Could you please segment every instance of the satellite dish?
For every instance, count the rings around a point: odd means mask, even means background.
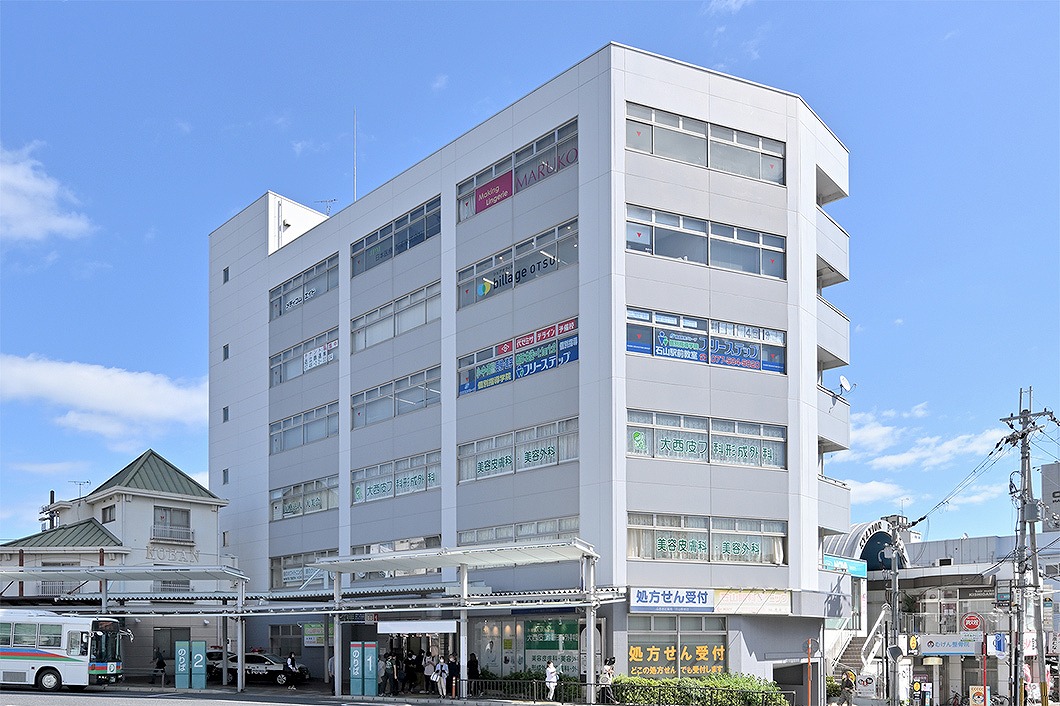
[[[840,375],[839,380],[840,385],[841,389],[845,392],[849,392],[851,389],[851,385],[848,379],[844,375]]]

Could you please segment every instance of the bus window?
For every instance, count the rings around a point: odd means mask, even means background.
[[[87,654],[88,634],[84,632],[74,631],[69,631],[67,637],[67,654],[71,656],[83,656]]]
[[[11,623],[7,622],[2,622],[0,625],[0,646],[11,646]]]
[[[13,644],[21,646],[36,646],[37,623],[14,623],[14,637]]]
[[[40,624],[39,628],[38,647],[61,647],[62,625],[57,625]]]

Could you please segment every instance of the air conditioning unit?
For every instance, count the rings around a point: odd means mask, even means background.
[[[936,566],[942,567],[943,566],[951,566],[955,563],[952,557],[946,557],[944,558],[940,558],[936,560]]]

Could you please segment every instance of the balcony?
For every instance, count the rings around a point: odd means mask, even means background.
[[[194,533],[192,529],[188,527],[167,525],[153,525],[151,532],[151,539],[157,541],[186,544],[194,544]]]
[[[821,288],[847,281],[849,277],[849,235],[826,213],[818,207],[817,212],[817,272],[818,284]]]
[[[837,367],[848,365],[850,356],[849,339],[850,322],[846,315],[822,297],[818,296],[817,313],[818,329],[817,333],[818,339],[817,360],[819,370],[825,370]]]
[[[850,432],[850,410],[849,403],[846,399],[819,385],[818,390],[818,439],[819,451],[826,453],[848,449]]]

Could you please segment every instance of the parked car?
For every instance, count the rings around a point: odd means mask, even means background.
[[[248,681],[271,681],[279,685],[288,685],[291,680],[291,675],[284,671],[284,659],[276,655],[267,653],[252,652],[244,654],[245,664],[245,673]],[[207,662],[207,678],[220,681],[223,668],[222,662],[223,654],[222,650],[208,650],[206,654]],[[229,668],[229,684],[236,682],[238,666],[236,654],[228,652]],[[309,669],[300,662],[296,664],[298,672],[293,681],[298,682],[307,681],[310,677]]]

